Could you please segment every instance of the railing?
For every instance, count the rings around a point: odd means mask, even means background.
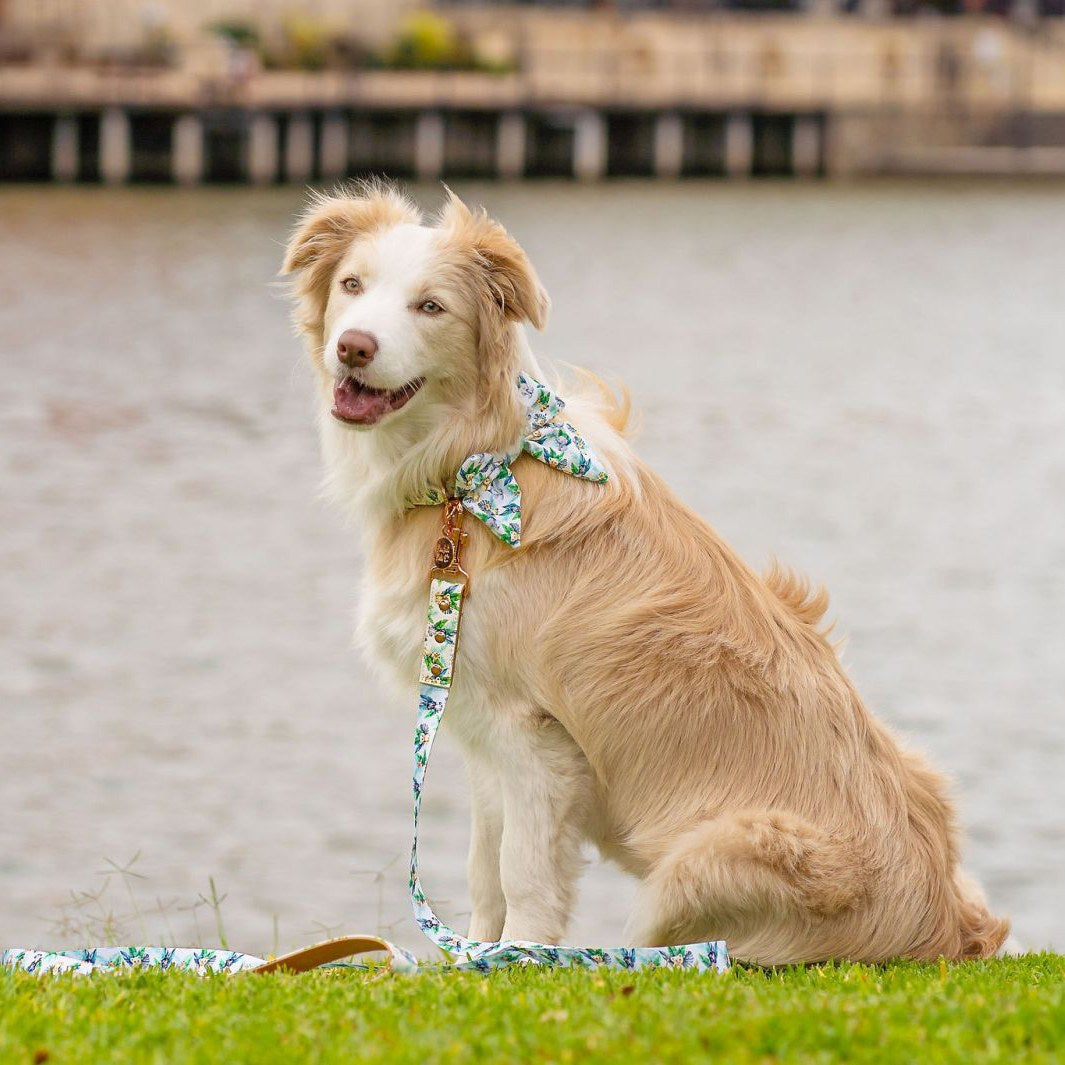
[[[247,78],[199,77],[183,71],[121,72],[33,65],[0,67],[0,107],[7,110],[108,105],[178,108],[224,105],[250,108],[356,106],[408,108],[454,107],[477,109],[588,106],[609,110],[679,108],[710,110],[832,111],[1065,112],[1065,51],[1049,60],[1015,56],[992,65],[967,55],[946,62],[917,54],[904,56],[790,52],[785,63],[768,71],[762,59],[747,53],[684,52],[659,63],[653,74],[636,75],[630,61],[614,56],[592,60],[578,52],[544,51],[523,73],[498,75],[470,72],[365,71],[348,73],[262,72]]]

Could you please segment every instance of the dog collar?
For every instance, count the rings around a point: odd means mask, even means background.
[[[477,452],[466,458],[459,468],[451,497],[461,500],[463,508],[486,525],[498,539],[514,548],[520,546],[521,520],[521,493],[510,466],[522,452],[562,472],[596,483],[606,483],[608,474],[584,439],[570,422],[556,419],[565,406],[564,400],[545,385],[521,371],[517,381],[518,396],[526,409],[524,432],[518,446],[511,451],[500,453]],[[410,506],[444,504],[450,496],[442,487],[430,487],[425,493],[407,501]]]

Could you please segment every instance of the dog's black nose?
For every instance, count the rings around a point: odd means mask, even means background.
[[[338,340],[337,347],[337,356],[341,363],[352,368],[365,366],[371,362],[378,349],[377,342],[371,334],[361,331],[349,329],[342,333]]]

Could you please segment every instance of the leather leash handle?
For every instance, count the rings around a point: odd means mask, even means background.
[[[373,936],[346,936],[327,940],[309,947],[294,951],[265,962],[247,971],[253,973],[264,973],[282,970],[293,972],[306,972],[324,964],[357,954],[381,951],[392,953],[392,946],[384,940]]]

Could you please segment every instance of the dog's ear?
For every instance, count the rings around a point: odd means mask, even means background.
[[[483,208],[473,213],[450,189],[445,187],[448,199],[440,218],[440,227],[449,231],[472,256],[475,264],[482,272],[489,298],[508,320],[515,321],[528,321],[537,329],[544,329],[550,304],[549,298],[525,252],[500,224],[489,218]]]
[[[281,272],[285,274],[296,273],[329,258],[338,258],[354,238],[372,230],[406,222],[417,223],[421,221],[420,214],[411,202],[397,190],[383,182],[364,182],[331,194],[317,193],[313,195],[288,244]]]
[[[382,182],[367,182],[329,194],[315,194],[301,217],[287,246],[281,273],[296,275],[295,294],[297,301],[296,322],[300,329],[311,338],[319,341],[331,277],[334,269],[353,240],[374,230],[404,223],[420,223],[421,217],[415,206],[394,188]]]

